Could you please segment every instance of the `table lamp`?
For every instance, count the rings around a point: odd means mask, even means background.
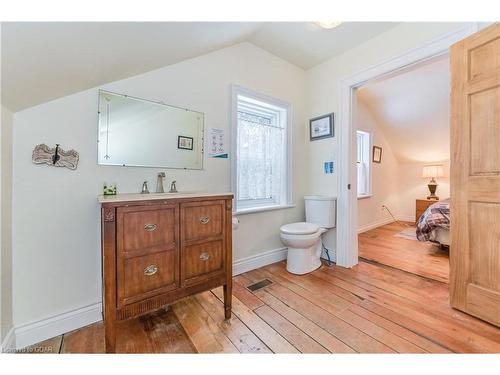
[[[423,171],[422,176],[424,178],[431,178],[431,179],[428,185],[429,190],[431,194],[426,199],[433,200],[439,200],[439,197],[435,193],[438,185],[435,178],[444,176],[443,167],[442,165],[428,165],[423,167]]]

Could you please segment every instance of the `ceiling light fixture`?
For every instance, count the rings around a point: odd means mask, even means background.
[[[329,21],[325,22],[315,22],[315,24],[324,29],[332,29],[340,25],[343,22],[336,22]]]

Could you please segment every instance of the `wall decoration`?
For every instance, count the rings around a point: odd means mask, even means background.
[[[192,137],[182,136],[178,136],[178,149],[191,150],[193,150],[194,139]]]
[[[382,148],[378,146],[373,146],[373,148],[372,161],[375,163],[381,163],[382,152]]]
[[[209,131],[208,145],[209,151],[209,156],[215,158],[228,158],[228,154],[225,150],[225,136],[224,129],[212,128]]]
[[[325,115],[314,118],[310,120],[310,141],[317,140],[332,137],[334,137],[334,112],[329,114]]]
[[[45,164],[54,166],[59,167],[65,167],[74,171],[77,167],[79,159],[79,154],[74,149],[66,151],[61,148],[59,144],[56,144],[57,147],[51,148],[45,144],[38,144],[34,149],[32,155],[32,159],[33,163],[38,164]]]

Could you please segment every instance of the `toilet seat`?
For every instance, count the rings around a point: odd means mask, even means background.
[[[313,234],[318,232],[319,228],[319,226],[315,224],[304,222],[297,222],[295,223],[287,224],[281,227],[280,229],[282,234],[297,235],[308,235]]]

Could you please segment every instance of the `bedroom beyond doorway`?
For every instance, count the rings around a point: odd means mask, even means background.
[[[449,124],[450,108],[449,98],[450,86],[449,55],[444,54],[414,65],[383,78],[371,80],[356,90],[355,126],[357,143],[357,180],[358,196],[357,203],[359,256],[363,259],[403,270],[420,276],[447,283],[449,279],[449,234],[450,222],[449,207],[450,185],[450,128]]]

